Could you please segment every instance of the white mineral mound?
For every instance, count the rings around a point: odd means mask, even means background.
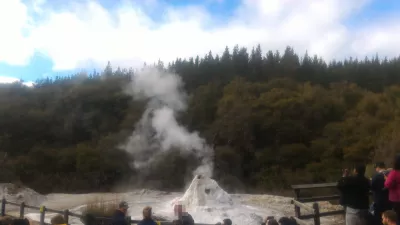
[[[9,183],[0,183],[0,198],[1,198],[5,197],[7,200],[12,202],[19,203],[25,202],[25,204],[35,206],[39,205],[46,200],[46,196],[40,194],[29,188]],[[11,207],[9,204],[7,207]]]
[[[210,206],[233,205],[233,201],[230,195],[220,187],[216,181],[210,178],[198,175],[194,178],[182,198],[178,199],[187,209],[200,206]]]

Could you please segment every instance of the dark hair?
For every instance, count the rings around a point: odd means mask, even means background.
[[[366,171],[366,166],[363,164],[358,164],[360,165],[356,165],[355,168],[354,168],[357,173],[358,176],[364,176]]]
[[[374,168],[386,168],[386,166],[384,162],[377,162],[374,164]]]
[[[292,218],[285,217],[281,217],[278,222],[282,225],[297,225],[297,221],[294,218],[290,217]]]
[[[400,154],[397,154],[394,159],[393,165],[393,169],[399,171],[400,169]]]
[[[88,213],[84,215],[83,219],[83,223],[86,225],[95,225],[96,223],[96,217],[93,215],[89,213]]]
[[[395,211],[391,210],[386,210],[388,211],[383,212],[382,216],[383,214],[383,218],[384,217],[391,221],[392,222],[396,222],[397,220],[397,215]]]
[[[267,224],[265,225],[279,225],[279,223],[274,219],[269,219]]]
[[[226,219],[224,219],[223,222],[224,225],[232,225],[232,221],[228,218]]]
[[[28,225],[30,224],[28,219],[24,218],[26,219],[14,219],[12,223],[12,225]]]

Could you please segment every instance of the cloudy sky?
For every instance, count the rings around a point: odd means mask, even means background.
[[[282,50],[288,45],[293,46],[297,52],[302,54],[307,50],[312,54],[318,54],[328,60],[335,58],[373,56],[376,52],[381,56],[393,57],[400,55],[400,0],[394,0],[169,0],[0,0],[0,82],[8,82],[18,79],[32,81],[43,77],[68,74],[83,69],[103,68],[109,59],[114,67],[137,67],[145,62],[153,62],[159,59],[167,62],[179,57],[187,57],[206,54],[209,50],[219,54],[227,46],[231,47],[236,44],[249,47],[260,43],[264,51],[269,50]]]

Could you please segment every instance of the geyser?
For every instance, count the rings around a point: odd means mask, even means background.
[[[132,81],[128,88],[128,92],[137,100],[146,100],[147,104],[146,109],[140,120],[136,125],[133,133],[123,147],[127,152],[131,154],[135,160],[133,164],[136,169],[140,169],[148,167],[163,152],[169,151],[173,149],[179,149],[183,154],[188,153],[194,153],[202,163],[194,172],[194,174],[202,174],[211,178],[213,169],[213,151],[199,135],[197,132],[189,132],[186,128],[179,124],[176,118],[177,113],[186,110],[186,104],[187,96],[183,89],[183,84],[181,79],[178,75],[153,68],[146,68],[132,75]]]
[[[226,205],[233,206],[233,201],[230,195],[220,187],[216,181],[208,177],[200,175],[197,175],[192,181],[189,187],[184,194],[178,201],[187,209],[189,209],[201,206],[213,207],[214,206],[228,206]]]

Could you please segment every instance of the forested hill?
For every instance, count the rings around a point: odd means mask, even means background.
[[[400,57],[395,59],[371,58],[327,62],[316,56],[299,56],[289,47],[283,52],[262,52],[259,46],[249,50],[242,48],[227,49],[221,56],[209,54],[201,58],[179,59],[167,65],[159,62],[158,66],[177,73],[182,77],[190,97],[188,110],[179,116],[179,120],[191,130],[196,130],[215,147],[215,178],[229,190],[234,189],[250,191],[278,189],[288,187],[291,183],[322,182],[338,178],[342,167],[357,162],[370,162],[379,157],[390,155],[396,145],[398,121],[400,117]],[[102,73],[94,73],[87,76],[80,74],[68,77],[38,81],[33,89],[19,83],[3,84],[0,88],[0,182],[21,182],[41,192],[63,191],[72,192],[105,190],[128,179],[138,175],[129,167],[130,157],[118,148],[131,134],[144,109],[144,102],[137,102],[125,94],[124,87],[133,74],[132,70],[111,68],[112,61]],[[147,179],[154,188],[174,189],[183,187],[184,177],[191,173],[183,170],[194,162],[173,151],[155,164]]]

